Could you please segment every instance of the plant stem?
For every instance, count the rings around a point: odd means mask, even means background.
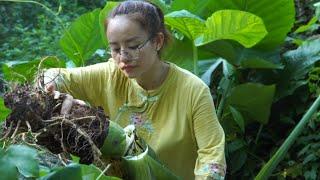
[[[300,134],[304,128],[318,108],[320,104],[320,96],[318,96],[318,97],[299,122],[290,134],[285,141],[277,151],[267,163],[263,167],[255,178],[257,180],[263,180],[268,178],[279,163],[283,158],[296,139]]]
[[[226,79],[228,80],[227,86],[221,98],[221,100],[218,107],[217,112],[217,116],[220,121],[221,118],[223,113],[224,105],[225,107],[225,102],[227,97],[226,97],[229,92],[230,91],[233,80],[232,76],[231,78]]]
[[[198,68],[198,51],[197,47],[193,44],[195,43],[192,43],[193,49],[193,67],[194,65],[193,70],[194,68],[194,74],[198,76],[199,75]]]
[[[260,124],[260,126],[255,140],[255,144],[257,145],[259,139],[263,126],[263,124]]]

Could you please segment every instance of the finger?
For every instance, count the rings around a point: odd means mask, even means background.
[[[46,84],[45,87],[45,91],[48,93],[52,93],[56,90],[55,85],[54,83],[48,83],[50,84]]]
[[[73,104],[85,106],[83,105],[86,105],[86,102],[79,99],[73,99]]]
[[[62,104],[61,111],[60,113],[63,115],[69,114],[73,104],[73,97],[71,95],[67,94],[66,95],[66,96]]]

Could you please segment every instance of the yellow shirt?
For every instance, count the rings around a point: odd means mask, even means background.
[[[164,82],[160,87],[154,90],[145,90],[133,79],[127,78],[115,64],[111,58],[108,62],[93,65],[85,67],[68,69],[60,69],[60,75],[56,82],[59,90],[68,92],[76,98],[84,100],[95,106],[102,106],[112,121],[119,123],[123,127],[133,123],[136,127],[138,135],[144,139],[156,153],[160,160],[171,170],[177,175],[185,179],[195,179],[195,175],[200,179],[218,179],[224,176],[226,167],[224,150],[225,142],[224,132],[217,119],[213,102],[209,89],[199,78],[188,71],[181,68],[170,62],[169,72]]]

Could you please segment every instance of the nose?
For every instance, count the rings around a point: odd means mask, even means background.
[[[130,60],[130,58],[128,52],[124,51],[122,48],[120,51],[119,57],[120,61],[125,62],[129,62]]]

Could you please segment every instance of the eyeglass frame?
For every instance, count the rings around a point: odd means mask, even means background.
[[[126,48],[126,52],[127,55],[125,56],[129,57],[134,60],[139,59],[140,51],[141,49],[145,47],[145,46],[148,42],[149,41],[154,37],[152,36],[149,37],[149,38],[139,45],[137,45],[137,48],[132,48]],[[122,55],[122,51],[124,51],[125,49],[122,49],[121,51],[121,48],[119,52],[115,52],[117,53],[116,55],[112,55],[113,53],[111,49],[110,52],[108,52],[110,55],[115,57],[120,56]],[[137,57],[132,57],[134,56],[130,55],[130,51],[133,52],[135,52]],[[128,53],[128,49],[129,49],[129,52]]]

